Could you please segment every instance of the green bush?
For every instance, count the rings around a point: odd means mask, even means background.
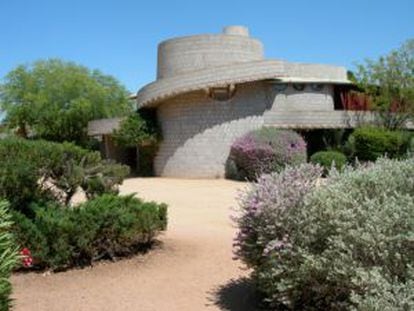
[[[289,169],[279,175],[275,174],[262,177],[241,200],[242,215],[237,221],[240,228],[236,245],[236,252],[253,270],[253,276],[260,290],[265,293],[271,309],[288,310],[414,310],[414,271],[412,265],[414,254],[413,238],[414,232],[414,159],[401,160],[378,159],[377,163],[355,168],[346,167],[342,173],[333,171],[326,184],[315,187],[319,172],[308,166]]]
[[[142,144],[151,144],[156,145],[161,137],[159,129],[156,120],[156,114],[154,110],[148,109],[142,109],[136,112],[135,112],[123,120],[121,121],[120,128],[116,130],[112,134],[115,142],[120,145],[127,147],[136,147]]]
[[[9,231],[12,224],[11,221],[10,216],[7,209],[9,205],[4,201],[0,201],[0,310],[8,310],[10,305],[10,301],[11,287],[9,280],[10,275],[12,270],[16,264],[18,257],[17,252],[12,235]]]
[[[346,156],[342,153],[337,151],[319,151],[321,152],[317,152],[310,157],[310,162],[312,163],[321,165],[324,168],[325,174],[330,170],[333,165],[334,165],[337,170],[341,170],[346,164],[347,160]]]
[[[101,258],[112,258],[131,254],[140,249],[150,246],[155,236],[161,231],[166,230],[167,220],[167,208],[165,204],[159,204],[152,202],[145,202],[132,196],[118,196],[107,194],[70,208],[65,208],[53,203],[49,203],[45,206],[31,206],[35,213],[34,219],[30,219],[18,212],[14,212],[14,218],[15,224],[13,230],[21,247],[26,247],[31,250],[35,266],[42,268],[65,269],[69,267],[86,265]]]
[[[150,144],[152,145],[140,146],[138,148],[138,175],[141,176],[154,176],[154,172],[153,163],[155,157],[158,150],[158,145],[156,144]]]
[[[268,173],[276,171],[280,171],[285,167],[291,165],[297,165],[306,162],[306,144],[302,137],[294,131],[277,129],[275,128],[263,127],[263,128],[253,131],[235,140],[231,147],[230,153],[226,165],[227,170],[226,175],[229,178],[254,180],[263,173]]]
[[[349,145],[352,145],[354,156],[363,161],[374,161],[378,158],[385,155],[390,158],[401,158],[407,153],[409,146],[409,139],[405,132],[397,131],[393,131],[381,128],[371,127],[362,127],[356,129],[349,138]]]
[[[53,200],[67,205],[75,193],[81,188],[85,191],[87,196],[91,198],[106,192],[116,192],[119,185],[128,172],[128,167],[103,160],[98,152],[90,152],[67,142],[62,144],[36,140],[32,141],[18,138],[8,138],[0,140],[0,196],[9,200],[12,208],[28,213],[28,208],[32,202]]]

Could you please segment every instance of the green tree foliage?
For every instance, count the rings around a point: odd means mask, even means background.
[[[378,60],[366,60],[365,64],[359,65],[356,76],[359,86],[372,97],[374,106],[379,112],[381,124],[389,128],[394,129],[402,126],[406,120],[412,117],[414,112],[414,39],[410,39],[402,45],[399,49],[391,51],[388,55],[380,57]]]
[[[115,78],[103,74],[97,70],[91,70],[71,62],[67,62],[56,59],[38,61],[28,66],[22,65],[11,71],[0,86],[0,108],[6,112],[5,121],[8,127],[16,129],[21,136],[26,137],[31,133],[40,138],[60,142],[67,141],[86,146],[88,140],[87,131],[87,124],[90,120],[102,118],[126,115],[132,110],[128,98],[128,92]]]
[[[126,147],[136,147],[142,144],[156,144],[160,137],[159,133],[155,119],[150,117],[144,112],[137,112],[132,114],[123,120],[120,125],[119,129],[114,131],[113,136],[116,143]]]

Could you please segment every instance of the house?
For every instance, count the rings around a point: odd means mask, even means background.
[[[138,109],[156,109],[158,121],[161,128],[163,138],[154,161],[155,174],[160,176],[200,178],[219,178],[225,175],[225,164],[232,142],[237,138],[252,130],[265,126],[272,126],[282,128],[307,129],[353,127],[353,113],[345,110],[340,96],[348,90],[350,85],[345,68],[327,65],[294,63],[281,60],[264,58],[263,44],[258,40],[250,37],[248,29],[242,26],[230,26],[224,28],[223,33],[198,35],[170,39],[160,43],[158,49],[157,79],[140,89],[136,96]]]

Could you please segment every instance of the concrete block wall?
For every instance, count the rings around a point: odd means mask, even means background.
[[[285,90],[281,91],[277,91],[276,86],[272,90],[274,99],[271,110],[278,111],[295,111],[303,113],[311,113],[315,111],[330,111],[334,110],[333,87],[332,85],[323,85],[322,90],[316,91],[312,89],[312,84],[303,84],[304,88],[302,91],[295,90],[292,84],[288,84]]]
[[[161,104],[158,108],[158,118],[164,137],[154,163],[156,175],[175,177],[204,178],[223,178],[225,173],[225,163],[229,153],[231,144],[234,140],[250,131],[263,126],[263,115],[268,106],[266,94],[266,83],[258,83],[239,85],[233,98],[228,101],[216,101],[210,98],[202,91],[185,94],[169,100]]]
[[[169,39],[159,44],[158,51],[157,79],[172,77],[188,72],[227,65],[236,62],[245,62],[262,60],[264,55],[262,43],[255,39],[245,36],[218,34],[220,35],[200,35]]]
[[[154,163],[156,175],[171,177],[202,178],[222,178],[225,174],[225,163],[229,153],[231,145],[235,139],[247,133],[264,125],[286,127],[301,127],[301,122],[305,122],[308,127],[314,121],[320,126],[320,112],[334,112],[333,99],[333,86],[327,85],[320,91],[313,91],[309,85],[302,91],[297,91],[290,85],[283,91],[278,91],[274,84],[263,81],[238,85],[234,97],[227,101],[216,101],[208,97],[204,91],[198,91],[184,94],[168,100],[159,105],[157,109],[158,119],[164,136]]]

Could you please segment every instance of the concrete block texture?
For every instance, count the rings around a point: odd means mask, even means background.
[[[157,80],[139,89],[136,98],[138,108],[156,107],[159,123],[162,130],[163,140],[155,160],[155,171],[157,175],[176,177],[207,178],[219,178],[225,175],[225,165],[232,143],[239,137],[264,125],[291,128],[335,126],[347,126],[341,114],[335,114],[330,121],[325,119],[334,111],[334,84],[349,84],[345,68],[326,65],[292,63],[275,59],[265,59],[263,46],[260,41],[249,36],[248,28],[241,26],[227,26],[221,34],[204,34],[170,39],[160,43],[158,49]],[[230,100],[218,101],[212,98],[227,98],[230,93],[216,96],[211,95],[236,88],[236,92]]]
[[[311,122],[316,122],[317,126],[321,126],[319,117],[320,112],[333,112],[332,86],[326,84],[321,91],[311,91],[309,86],[303,91],[295,91],[292,86],[288,86],[285,91],[281,92],[276,89],[274,84],[262,81],[237,85],[234,97],[227,101],[216,101],[208,97],[204,91],[197,91],[178,96],[168,100],[158,107],[158,119],[162,129],[163,139],[158,153],[155,159],[155,171],[157,175],[172,177],[211,178],[222,178],[225,173],[225,163],[229,154],[231,144],[239,137],[264,125],[272,126],[291,127],[307,125]],[[301,121],[308,122],[302,125]]]
[[[199,35],[170,39],[159,44],[158,51],[157,80],[199,70],[226,65],[233,63],[255,61],[263,59],[263,46],[261,42],[253,38],[242,36],[218,34],[220,35]]]
[[[227,101],[216,101],[208,97],[201,91],[178,96],[169,100],[158,107],[158,117],[162,128],[163,138],[159,151],[155,159],[155,171],[157,175],[175,177],[206,178],[220,178],[224,177],[226,161],[233,141],[248,132],[263,126],[263,115],[268,105],[265,88],[268,86],[262,82],[240,85],[237,89],[234,97]]]
[[[285,90],[279,91],[275,88],[273,88],[273,99],[272,110],[277,111],[295,111],[299,113],[311,113],[315,111],[334,111],[333,86],[331,85],[320,85],[322,89],[318,90],[312,89],[312,84],[304,84],[299,86],[305,88],[301,91],[295,90],[292,84],[287,84]]]

